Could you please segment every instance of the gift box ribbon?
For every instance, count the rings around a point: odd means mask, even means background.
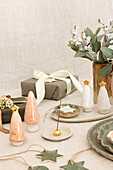
[[[67,91],[66,95],[69,95],[67,94],[71,93],[71,80],[73,84],[82,94],[83,90],[83,89],[80,83],[79,82],[69,71],[65,70],[58,71],[53,73],[49,75],[46,74],[38,70],[34,70],[34,78],[38,80],[35,84],[36,88],[37,100],[38,98],[37,104],[38,104],[44,99],[45,93],[45,82],[50,82],[50,83],[54,81],[61,80],[65,81],[67,86]],[[69,77],[70,77],[70,79],[66,78]]]

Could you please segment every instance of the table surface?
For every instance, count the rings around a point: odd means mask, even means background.
[[[58,105],[60,101],[44,100],[43,100],[41,104],[38,107],[40,115],[39,131],[38,131],[34,133],[28,133],[26,130],[26,125],[27,124],[23,123],[25,131],[26,136],[26,140],[23,145],[16,147],[12,145],[11,144],[9,140],[9,136],[8,134],[4,134],[0,131],[0,156],[8,154],[10,154],[22,151],[26,149],[32,144],[37,144],[41,145],[48,150],[53,150],[57,149],[59,154],[60,154],[64,155],[62,156],[64,157],[58,158],[56,163],[45,161],[47,162],[41,162],[40,158],[36,158],[36,152],[28,152],[21,155],[26,160],[28,164],[35,166],[41,165],[42,166],[47,166],[49,170],[59,170],[59,166],[61,166],[66,165],[71,156],[77,152],[81,151],[81,150],[89,148],[90,146],[87,139],[87,133],[90,127],[99,122],[101,121],[99,121],[80,123],[66,123],[60,122],[59,126],[64,126],[69,127],[72,131],[73,135],[69,139],[62,141],[58,142],[54,142],[46,140],[40,136],[42,132],[45,128],[53,127],[53,131],[56,127],[57,122],[51,118],[49,114],[46,118],[45,124],[43,121],[43,117],[47,110],[54,106]],[[84,166],[90,170],[112,170],[113,168],[113,162],[110,160],[100,155],[94,150],[90,150],[80,154],[75,160],[76,162],[85,161],[85,162]],[[7,161],[0,161],[0,170],[24,170],[28,168],[27,166],[13,160],[9,160]],[[78,105],[80,105],[81,97],[80,93],[77,91],[67,96],[63,99],[62,98],[62,103],[70,103]],[[41,147],[36,146],[31,148],[34,149],[42,151]],[[4,127],[8,128],[11,126],[8,124],[4,124]]]

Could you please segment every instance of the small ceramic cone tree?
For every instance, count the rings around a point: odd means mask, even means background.
[[[18,108],[15,104],[11,109],[12,110],[12,114],[10,128],[10,132],[9,139],[13,145],[17,145],[17,146],[22,144],[24,141],[26,137],[25,136],[22,122],[21,118],[18,112],[19,106]]]
[[[30,91],[28,95],[26,106],[25,111],[24,120],[27,125],[27,131],[32,132],[37,131],[38,129],[39,118],[39,114],[37,106],[36,100],[32,91]]]
[[[100,84],[99,82],[100,88],[97,100],[97,106],[98,112],[102,113],[103,114],[108,113],[110,111],[111,107],[108,95],[107,91],[105,87],[106,83],[102,81]]]
[[[81,106],[83,107],[83,111],[86,112],[91,112],[94,104],[93,102],[93,98],[92,98],[90,89],[89,85],[89,81],[85,80],[84,83],[84,87],[81,99]]]

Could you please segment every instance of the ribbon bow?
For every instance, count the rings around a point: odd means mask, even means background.
[[[45,82],[50,82],[50,83],[57,80],[62,80],[66,82],[67,88],[67,94],[66,94],[67,96],[70,92],[71,94],[71,80],[73,84],[82,94],[83,90],[83,89],[80,83],[79,82],[69,71],[65,70],[58,71],[53,73],[49,75],[46,74],[38,70],[35,70],[34,73],[34,78],[37,79],[38,79],[38,80],[35,85],[36,87],[36,91],[38,102],[37,104],[39,104],[43,99],[45,95]],[[67,77],[70,77],[70,79],[67,79]]]

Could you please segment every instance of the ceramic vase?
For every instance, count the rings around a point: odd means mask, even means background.
[[[104,83],[103,80],[100,84],[99,82],[100,88],[97,100],[97,106],[98,112],[102,113],[103,114],[108,113],[110,111],[111,107],[111,106],[108,95],[107,91],[105,87],[106,83]]]
[[[18,146],[22,144],[23,144],[23,141],[24,143],[26,137],[25,136],[22,122],[21,118],[18,112],[19,107],[18,107],[14,105],[11,109],[12,110],[12,114],[10,128],[10,132],[9,139],[13,145]]]
[[[91,91],[89,85],[89,81],[85,80],[84,83],[84,87],[81,99],[81,105],[83,109],[84,112],[91,112],[94,105],[92,96],[91,95]]]
[[[32,91],[30,91],[28,95],[27,101],[26,105],[25,110],[24,120],[27,125],[27,131],[32,132],[34,132],[38,130],[39,116],[39,114],[36,101],[35,97]]]

